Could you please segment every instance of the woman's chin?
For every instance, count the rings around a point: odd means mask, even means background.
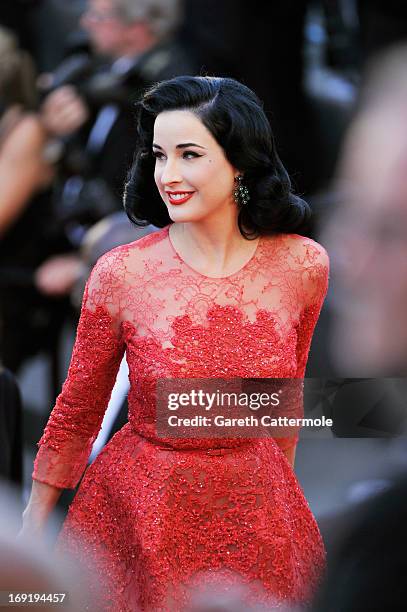
[[[168,207],[168,213],[171,220],[175,223],[180,223],[193,222],[200,221],[204,219],[206,215],[195,210],[188,209],[187,206],[183,207],[185,205],[181,205],[177,206],[172,206]]]

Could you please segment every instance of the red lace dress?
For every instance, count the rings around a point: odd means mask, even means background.
[[[155,385],[159,378],[303,377],[313,332],[327,288],[328,260],[323,247],[308,238],[286,234],[261,238],[252,259],[238,272],[223,278],[207,277],[192,269],[177,255],[166,228],[130,244],[116,248],[100,258],[88,281],[68,376],[39,444],[32,478],[62,488],[75,488],[83,474],[94,441],[101,424],[120,363],[125,351],[130,373],[129,421],[113,438],[86,471],[59,536],[58,548],[88,559],[99,578],[100,599],[96,609],[128,611],[184,610],[191,586],[219,581],[226,589],[235,582],[244,582],[254,602],[304,602],[310,597],[324,568],[325,553],[318,527],[283,450],[296,443],[296,439],[233,439],[226,444],[223,439],[162,441],[155,431]]]

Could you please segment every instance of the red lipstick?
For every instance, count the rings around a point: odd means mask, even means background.
[[[170,191],[166,192],[166,193],[171,204],[173,205],[177,205],[185,203],[188,200],[192,197],[195,192],[179,191],[174,191],[168,192]]]

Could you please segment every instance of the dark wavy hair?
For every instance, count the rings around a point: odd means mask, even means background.
[[[152,154],[153,131],[155,119],[161,112],[173,110],[187,110],[194,113],[211,133],[223,150],[228,161],[244,175],[244,184],[249,188],[250,198],[249,203],[239,209],[238,222],[240,231],[245,238],[254,238],[259,235],[281,232],[298,233],[305,231],[311,214],[308,204],[292,192],[291,181],[277,153],[270,124],[256,95],[246,86],[231,78],[199,76],[182,76],[157,83],[147,91],[138,103],[138,138],[136,155],[128,176],[124,198],[124,207],[131,221],[140,226],[152,224],[158,227],[164,227],[172,222],[154,182],[155,159]]]

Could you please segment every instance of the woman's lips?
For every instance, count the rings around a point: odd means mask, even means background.
[[[177,205],[185,203],[188,200],[194,195],[194,192],[167,192],[167,194],[169,201],[172,205]]]

